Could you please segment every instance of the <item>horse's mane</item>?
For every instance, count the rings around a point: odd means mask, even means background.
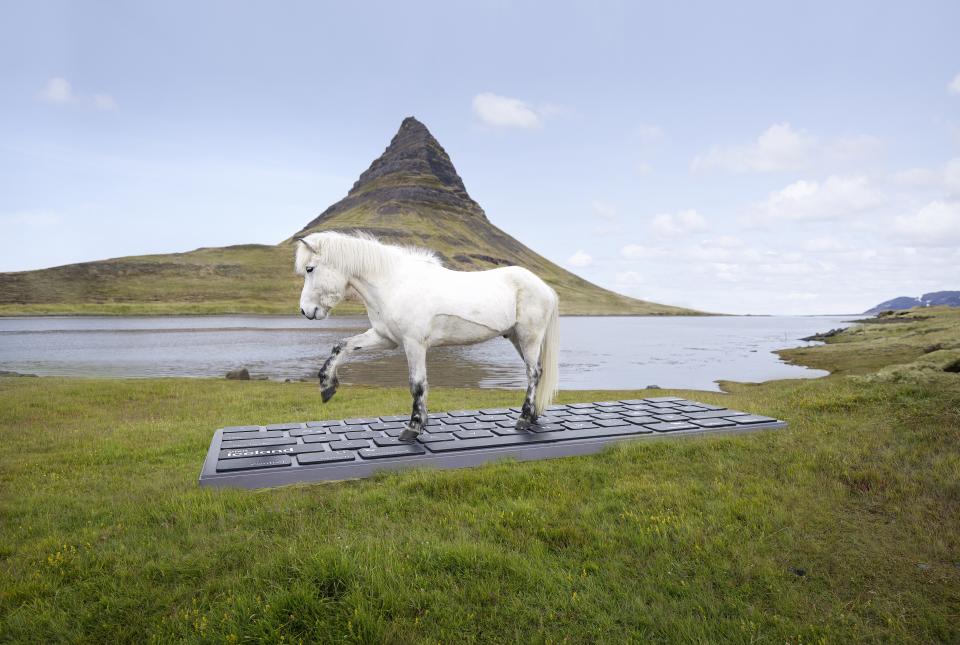
[[[313,233],[302,238],[315,252],[302,243],[297,244],[295,267],[297,273],[303,275],[310,260],[316,256],[322,261],[350,274],[361,274],[368,275],[383,272],[406,260],[420,261],[442,266],[441,260],[434,251],[414,246],[400,246],[383,243],[374,236],[366,232],[357,230],[349,234],[332,231]]]

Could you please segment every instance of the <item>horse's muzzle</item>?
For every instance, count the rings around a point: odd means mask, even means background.
[[[304,317],[310,320],[315,320],[320,319],[325,317],[325,315],[318,315],[320,308],[315,306],[312,311],[309,313],[302,308],[300,310]]]

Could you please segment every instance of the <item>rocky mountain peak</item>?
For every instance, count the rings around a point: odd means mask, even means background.
[[[423,123],[411,116],[404,119],[385,151],[361,174],[345,198],[330,207],[304,227],[304,231],[313,228],[339,214],[363,206],[383,217],[406,210],[420,212],[426,209],[453,214],[462,217],[479,217],[486,222],[486,217],[482,209],[469,195],[448,154]]]

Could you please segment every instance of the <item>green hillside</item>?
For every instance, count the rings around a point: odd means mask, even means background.
[[[481,207],[471,199],[444,149],[421,123],[408,117],[384,153],[363,173],[345,198],[328,208],[296,234],[322,230],[366,230],[386,242],[428,247],[439,252],[447,266],[464,270],[479,270],[508,265],[526,266],[551,284],[559,293],[562,314],[634,315],[694,314],[699,312],[630,298],[594,285],[542,257],[490,223]],[[203,248],[183,253],[118,258],[32,271],[0,274],[0,314],[57,313],[159,314],[194,313],[296,313],[302,281],[292,272],[293,236],[276,245],[242,245],[218,248]],[[346,303],[336,310],[340,313],[362,312],[360,303]]]

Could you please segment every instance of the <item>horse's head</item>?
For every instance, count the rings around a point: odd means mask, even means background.
[[[295,264],[297,273],[304,276],[304,283],[300,300],[300,309],[302,314],[309,319],[322,319],[328,316],[331,309],[344,299],[347,288],[347,276],[329,263],[324,261],[321,234],[315,233],[302,238],[297,238],[298,245]]]

